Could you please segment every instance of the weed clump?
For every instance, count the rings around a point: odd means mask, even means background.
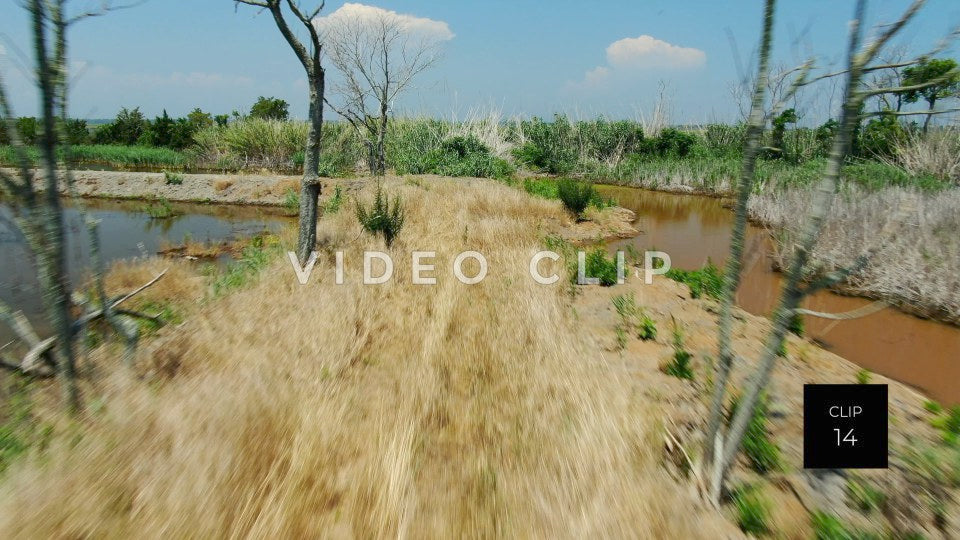
[[[706,296],[719,300],[723,292],[724,286],[724,279],[722,270],[709,261],[700,269],[691,271],[676,269],[670,269],[666,274],[667,277],[681,283],[688,285],[690,289],[691,297],[696,299]]]
[[[146,213],[151,219],[166,219],[171,218],[179,214],[173,207],[167,199],[162,198],[153,203],[142,207],[142,211]]]
[[[392,201],[383,193],[382,185],[378,184],[373,205],[368,209],[358,200],[356,204],[356,214],[363,228],[372,235],[382,234],[387,247],[390,246],[404,224],[405,214],[401,199],[398,195]]]
[[[182,185],[184,178],[183,174],[171,172],[164,170],[163,172],[165,179],[165,184],[170,185]]]
[[[756,486],[748,485],[734,490],[731,496],[737,515],[737,524],[745,533],[757,535],[769,532],[770,528],[770,502]]]
[[[615,258],[608,258],[604,250],[598,247],[586,254],[584,268],[586,277],[593,277],[599,279],[600,285],[605,286],[612,286],[618,282],[617,264]],[[571,278],[575,284],[579,273],[571,273]]]
[[[596,192],[592,183],[565,178],[557,181],[557,192],[559,198],[567,209],[575,216],[578,221],[582,219],[582,215],[587,207],[596,196]]]
[[[755,471],[762,474],[781,469],[781,458],[779,446],[771,440],[767,425],[768,405],[766,396],[762,395],[758,401],[748,424],[743,442],[743,450],[751,468]],[[735,396],[731,402],[728,422],[734,417],[740,404],[740,396]]]
[[[864,384],[869,384],[872,375],[871,372],[865,369],[859,369],[856,375],[856,380],[857,384],[866,385]]]
[[[655,323],[637,303],[632,293],[631,293],[627,295],[619,295],[613,298],[612,302],[618,314],[620,321],[616,327],[618,345],[623,349],[626,343],[627,332],[635,332],[638,338],[645,341],[655,339],[657,330]]]
[[[871,485],[861,480],[855,479],[850,479],[847,484],[847,495],[859,510],[866,512],[874,511],[880,508],[886,498],[884,493]]]
[[[300,197],[298,192],[291,188],[288,188],[285,192],[282,205],[286,214],[291,216],[295,216],[299,214],[300,202]]]
[[[683,379],[691,380],[695,377],[691,366],[692,358],[692,354],[685,349],[683,332],[674,319],[673,324],[672,344],[674,352],[670,361],[664,366],[663,370],[666,374]]]
[[[324,205],[323,210],[324,214],[336,214],[342,206],[343,198],[342,189],[340,185],[336,185],[334,195],[328,199]]]

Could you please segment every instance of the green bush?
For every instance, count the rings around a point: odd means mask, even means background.
[[[407,151],[402,152],[403,159],[393,159],[395,171],[399,174],[435,174],[458,177],[478,177],[507,178],[515,171],[508,162],[492,155],[489,149],[474,136],[455,136],[444,140],[436,147],[423,154]]]
[[[184,179],[183,175],[179,173],[175,173],[164,170],[163,173],[165,177],[165,184],[170,185],[182,185]]]
[[[779,447],[771,440],[767,425],[768,404],[766,396],[761,396],[756,405],[748,424],[743,441],[743,449],[751,468],[757,472],[763,474],[781,469],[781,456]],[[728,421],[734,417],[740,404],[740,396],[734,396],[730,405]]]
[[[36,145],[39,140],[40,132],[41,130],[37,119],[33,117],[21,117],[16,120],[15,128],[21,143],[26,146],[31,146]]]
[[[853,528],[845,524],[838,518],[834,515],[819,511],[812,513],[811,519],[814,530],[814,535],[817,540],[878,540],[882,537],[877,534]]]
[[[573,127],[565,115],[554,115],[554,122],[545,122],[537,117],[521,122],[519,127],[524,139],[524,143],[513,150],[513,154],[517,161],[536,170],[553,174],[565,174],[571,171],[576,167],[579,157],[579,152]]]
[[[289,187],[285,192],[282,204],[286,214],[292,216],[298,215],[300,210],[300,197],[299,192]]]
[[[669,278],[689,286],[692,298],[700,298],[705,295],[715,299],[720,299],[723,293],[724,285],[723,272],[716,266],[709,259],[705,266],[698,270],[689,271],[671,268],[665,275]]]
[[[384,195],[382,185],[378,184],[373,205],[368,209],[357,200],[356,205],[356,214],[361,224],[366,231],[373,235],[381,234],[388,248],[390,246],[404,224],[405,214],[400,196],[396,196],[391,204],[388,196]]]
[[[869,512],[879,509],[883,503],[886,497],[884,493],[871,485],[861,480],[851,478],[847,483],[847,495],[858,509],[864,512]]]
[[[865,369],[859,369],[856,375],[856,380],[857,384],[863,384],[861,385],[869,384],[871,377],[871,372]]]
[[[344,199],[341,186],[337,184],[333,196],[328,199],[324,205],[323,210],[324,214],[334,214],[338,212],[342,205]]]
[[[747,534],[760,535],[770,531],[770,503],[757,486],[744,486],[731,492],[731,498],[737,514],[737,525]]]
[[[672,358],[663,369],[666,374],[683,379],[692,380],[694,375],[691,364],[692,358],[692,354],[685,349],[683,333],[674,319],[672,342],[674,352]]]
[[[564,178],[557,181],[557,190],[558,196],[568,210],[579,220],[589,204],[597,195],[593,183]]]
[[[636,332],[638,338],[645,341],[656,338],[657,332],[655,323],[637,303],[632,292],[626,295],[619,295],[613,298],[612,302],[620,320],[616,328],[619,343],[621,334],[626,338],[626,331],[628,330]]]
[[[176,211],[167,199],[162,198],[154,202],[142,207],[142,211],[146,213],[151,219],[168,219],[176,216],[180,214],[177,210]]]
[[[248,284],[267,267],[271,260],[279,253],[281,245],[275,236],[256,236],[242,251],[240,259],[229,264],[225,272],[216,279],[213,284],[214,295],[219,295],[230,290],[242,287]]]
[[[906,140],[908,134],[895,115],[886,115],[870,120],[862,130],[859,141],[861,155],[868,157],[892,157],[896,155],[895,147]]]
[[[251,108],[250,113],[250,117],[258,119],[284,121],[289,118],[289,105],[285,100],[277,98],[260,96]]]
[[[617,283],[618,279],[617,272],[617,266],[615,258],[608,258],[604,249],[597,247],[585,255],[585,273],[586,277],[598,278],[601,286],[611,286]],[[575,272],[570,278],[575,281],[578,278]]]
[[[688,155],[698,140],[695,135],[672,128],[667,127],[663,129],[658,137],[654,139],[647,139],[645,149],[647,153],[655,154],[662,157],[684,157]]]
[[[952,445],[957,443],[960,438],[960,405],[953,406],[946,410],[939,416],[931,421],[931,425],[940,430],[944,442]]]

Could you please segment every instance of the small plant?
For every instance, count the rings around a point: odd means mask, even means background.
[[[256,236],[242,251],[240,259],[230,264],[225,273],[217,278],[213,284],[214,295],[219,295],[227,291],[245,286],[269,264],[275,254],[279,252],[280,246],[278,239],[273,236]]]
[[[382,185],[378,184],[373,205],[369,210],[362,205],[358,199],[356,203],[356,214],[361,224],[366,231],[373,235],[381,234],[389,248],[404,224],[405,214],[401,199],[397,196],[390,202],[389,197],[383,194]]]
[[[691,364],[692,354],[685,349],[683,332],[679,327],[674,318],[673,323],[673,346],[674,352],[672,358],[663,369],[666,374],[683,379],[692,380],[694,376]]]
[[[767,425],[768,402],[765,395],[760,396],[747,427],[743,442],[743,451],[749,462],[751,468],[757,472],[763,474],[781,469],[781,459],[779,447],[771,440]],[[728,421],[733,418],[740,403],[740,396],[735,396],[731,403]]]
[[[300,202],[299,193],[292,188],[288,188],[285,193],[285,195],[282,203],[286,213],[291,216],[299,214]]]
[[[692,298],[700,298],[705,295],[715,299],[720,299],[724,288],[724,281],[723,272],[709,260],[704,267],[698,270],[691,271],[676,269],[670,269],[666,274],[667,277],[674,280],[689,285]]]
[[[861,480],[851,478],[847,484],[847,492],[848,496],[858,509],[864,512],[868,512],[879,509],[886,497],[884,493],[867,483]]]
[[[950,445],[955,445],[960,437],[960,406],[954,406],[941,413],[938,417],[931,420],[931,425],[941,431],[942,437],[944,442]]]
[[[930,400],[924,401],[924,409],[933,414],[940,414],[943,410],[942,406],[938,402]]]
[[[864,384],[869,384],[872,375],[871,372],[865,369],[859,369],[856,375],[856,380],[857,384],[866,385]]]
[[[865,531],[853,528],[845,524],[836,516],[821,511],[817,511],[812,514],[811,519],[816,540],[861,540],[880,539],[879,535]]]
[[[802,315],[798,314],[794,314],[789,321],[788,330],[792,333],[799,337],[803,336],[805,328],[804,327],[804,320]]]
[[[625,349],[628,339],[627,334],[622,325],[616,325],[615,330],[616,340],[618,349],[621,350]]]
[[[635,331],[638,337],[642,340],[656,339],[656,327],[655,323],[645,312],[642,307],[638,306],[632,293],[625,295],[619,295],[613,298],[612,302],[620,318],[620,321],[616,328],[619,343],[621,333],[625,341],[628,330]]]
[[[324,206],[324,214],[334,214],[338,212],[342,205],[343,201],[342,188],[338,184],[335,188],[334,195],[327,200]]]
[[[178,212],[175,210],[167,199],[162,198],[153,203],[143,207],[142,211],[146,213],[151,219],[167,219],[178,215]]]
[[[592,200],[596,197],[596,193],[592,183],[565,178],[557,180],[557,192],[560,199],[568,210],[573,213],[577,220],[581,220],[583,213],[590,204]]]
[[[745,486],[733,491],[731,497],[737,513],[737,524],[745,533],[757,535],[769,532],[770,510],[770,502],[756,486]]]
[[[617,283],[618,279],[617,266],[615,258],[608,258],[603,248],[597,247],[585,255],[584,266],[585,276],[599,279],[600,285],[605,286],[611,286]],[[571,279],[576,282],[578,276],[577,272],[571,274]]]
[[[183,175],[179,173],[169,172],[164,169],[163,173],[165,177],[165,183],[168,185],[180,185],[183,183],[184,177]]]

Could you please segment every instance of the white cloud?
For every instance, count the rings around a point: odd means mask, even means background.
[[[634,38],[624,38],[610,44],[606,49],[606,65],[601,65],[587,71],[582,81],[569,83],[568,87],[595,88],[607,85],[613,80],[624,80],[637,73],[647,70],[687,70],[699,68],[706,63],[706,53],[699,49],[674,45],[648,35],[642,35]]]
[[[365,24],[375,23],[384,18],[395,21],[401,29],[408,33],[431,38],[440,41],[451,40],[455,36],[446,22],[431,19],[407,14],[403,14],[377,7],[356,3],[346,3],[328,15],[315,18],[314,23],[317,28],[321,30],[342,21],[358,21]]]
[[[606,50],[607,60],[610,65],[618,68],[637,69],[662,68],[694,68],[702,66],[706,60],[706,55],[702,50],[674,45],[647,35],[642,35],[635,38],[625,38],[617,41],[608,46]]]

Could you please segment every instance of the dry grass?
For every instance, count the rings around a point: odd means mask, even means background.
[[[331,257],[322,256],[307,287],[298,285],[287,261],[277,261],[254,286],[209,303],[140,362],[171,362],[181,368],[171,381],[147,384],[118,372],[95,385],[105,409],[84,421],[76,436],[57,438],[42,460],[22,460],[11,469],[0,491],[0,536],[5,537],[563,537],[628,536],[685,538],[730,536],[730,527],[717,513],[702,508],[686,487],[678,486],[658,465],[660,441],[650,408],[640,402],[628,373],[610,367],[584,331],[578,331],[563,285],[537,286],[526,272],[545,223],[565,219],[559,205],[495,183],[436,181],[426,189],[389,182],[386,187],[407,200],[408,222],[391,249],[396,266],[393,280],[381,286],[359,285],[363,249],[383,246],[363,233],[349,211],[323,219],[319,238],[346,251],[346,284],[335,285]],[[466,249],[484,252],[489,264],[488,279],[472,287],[459,283],[449,271],[453,256]],[[436,286],[411,285],[409,252],[420,249],[436,250]],[[188,281],[176,295],[197,292]]]
[[[234,182],[230,179],[221,179],[214,182],[214,187],[216,191],[221,192],[226,190],[233,186]]]
[[[895,150],[897,157],[893,164],[903,167],[906,171],[915,176],[927,174],[934,176],[940,179],[960,184],[960,129],[952,128],[945,128],[940,130],[936,130],[926,135],[916,133],[907,138],[904,142],[897,144]]]
[[[837,198],[813,256],[827,271],[852,264],[857,255],[874,246],[879,246],[879,251],[863,271],[851,277],[843,287],[846,291],[871,297],[888,299],[915,313],[953,322],[960,323],[960,250],[960,190],[952,190],[935,194],[921,193],[899,188],[888,188],[869,193],[855,190]],[[750,209],[752,217],[781,229],[777,256],[781,263],[791,250],[807,212],[810,194],[799,189],[775,194],[765,194],[752,199]],[[893,210],[908,204],[916,206],[904,223],[893,225],[892,237],[880,238],[879,233],[897,213]]]

